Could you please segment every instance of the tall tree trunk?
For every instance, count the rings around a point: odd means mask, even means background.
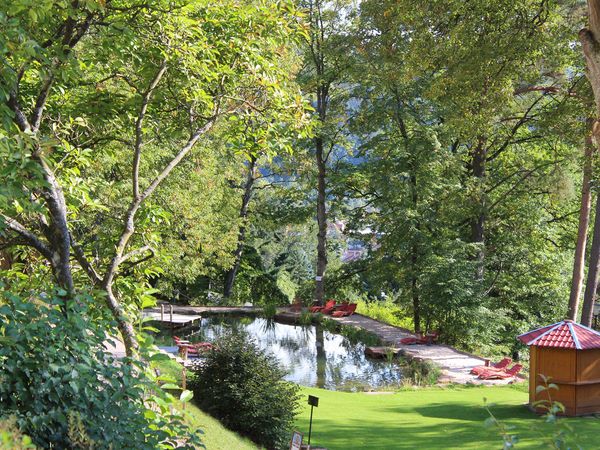
[[[585,28],[578,32],[586,62],[587,70],[587,76],[593,91],[596,108],[596,116],[600,116],[600,0],[588,0],[588,12],[589,28]],[[581,323],[590,327],[592,321],[593,309],[597,291],[600,266],[600,195],[597,199],[592,243],[587,280],[582,311]],[[600,132],[598,122],[595,122],[593,128],[593,139],[597,146],[600,142]]]
[[[410,258],[411,262],[411,294],[413,306],[413,313],[414,329],[415,333],[419,333],[421,329],[420,293],[418,283],[418,273],[419,247],[418,241],[420,237],[419,235],[421,224],[417,221],[414,228],[417,230],[417,234],[413,239],[413,243],[411,247],[411,254]],[[411,168],[413,172],[410,177],[411,193],[412,206],[416,217],[418,217],[418,203],[417,178],[415,174],[416,169],[414,160],[411,165]],[[407,146],[406,147],[408,151],[408,139],[406,139]]]
[[[325,287],[325,274],[328,261],[327,258],[327,222],[326,199],[326,165],[324,156],[323,141],[322,137],[315,138],[317,169],[318,169],[317,180],[317,221],[318,227],[317,240],[317,259],[315,285],[315,299],[318,304],[323,304]]]
[[[411,258],[411,293],[413,306],[413,310],[414,332],[418,334],[421,330],[420,298],[418,286],[417,271],[418,252],[418,248],[415,244],[412,249]]]
[[[477,194],[475,199],[476,207],[476,212],[471,221],[471,242],[480,245],[476,257],[476,271],[475,276],[477,281],[482,281],[484,276],[485,256],[485,233],[486,211],[486,201],[484,189],[484,183],[486,175],[486,170],[487,150],[485,146],[485,139],[481,137],[477,140],[477,144],[474,148],[471,157],[471,165],[472,175],[476,178],[477,186]]]
[[[0,270],[9,270],[12,266],[12,258],[10,254],[6,251],[0,251]]]
[[[248,168],[242,201],[239,214],[240,226],[238,233],[238,239],[237,246],[234,252],[234,264],[226,273],[224,279],[224,297],[229,298],[232,292],[236,276],[240,266],[247,228],[246,221],[248,214],[248,208],[252,195],[253,186],[256,179],[255,177],[256,165],[256,157],[252,155],[249,161]]]
[[[593,236],[589,262],[588,275],[584,297],[582,312],[581,323],[587,326],[591,326],[593,313],[593,307],[597,297],[597,293],[600,269],[600,196],[597,196],[595,212],[595,219]]]
[[[591,204],[591,197],[590,182],[592,174],[592,157],[594,150],[594,144],[592,138],[592,129],[595,121],[589,118],[587,122],[588,132],[585,141],[583,175],[581,201],[577,241],[574,259],[572,280],[568,312],[567,317],[572,320],[576,320],[578,312],[580,299],[584,276],[585,262],[585,257],[589,224]]]

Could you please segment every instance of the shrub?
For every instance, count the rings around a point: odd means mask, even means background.
[[[357,305],[357,313],[367,316],[379,321],[392,325],[408,329],[412,329],[414,325],[412,320],[409,316],[409,313],[397,304],[390,301],[367,301],[360,299],[356,301]]]
[[[26,302],[7,292],[2,292],[4,304],[0,306],[0,379],[0,418],[12,416],[18,429],[30,436],[36,446],[43,448],[74,448],[84,442],[87,448],[151,449],[175,447],[169,442],[177,440],[180,422],[168,413],[168,405],[161,409],[161,402],[166,403],[165,396],[160,399],[154,397],[160,389],[145,375],[145,367],[134,361],[127,360],[117,361],[104,351],[103,344],[108,335],[116,335],[117,331],[99,318],[90,316],[84,305],[93,303],[91,297],[80,295],[66,305],[61,296],[44,295]]]
[[[224,425],[247,436],[260,445],[272,449],[287,448],[299,400],[297,385],[282,380],[284,373],[274,358],[262,352],[244,334],[233,333],[223,337],[217,342],[216,349],[209,352],[205,364],[198,368],[189,385],[194,393],[194,401],[205,411],[222,421]]]
[[[410,385],[415,386],[430,386],[436,384],[440,376],[441,372],[440,368],[433,362],[426,360],[422,360],[415,358],[404,360],[402,367],[402,373],[405,380],[410,382]]]
[[[0,420],[0,449],[7,450],[24,450],[35,449],[35,447],[28,436],[23,435],[18,428],[14,417],[11,417]]]

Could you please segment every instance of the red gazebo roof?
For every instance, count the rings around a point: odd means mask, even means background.
[[[531,345],[541,347],[548,347],[584,350],[589,349],[600,348],[600,333],[592,329],[569,320],[565,320],[557,323],[540,328],[518,336],[519,340],[527,345]]]

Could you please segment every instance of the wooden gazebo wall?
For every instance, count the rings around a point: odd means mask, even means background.
[[[600,349],[581,350],[530,346],[530,377],[529,396],[531,406],[537,400],[548,400],[548,395],[554,401],[562,403],[566,410],[565,414],[571,416],[596,413],[600,413]],[[550,378],[548,382],[556,384],[559,389],[547,392],[536,394],[536,387],[544,384],[540,374]]]

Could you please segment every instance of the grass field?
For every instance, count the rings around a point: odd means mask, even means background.
[[[385,394],[351,393],[302,387],[302,409],[297,420],[296,429],[304,433],[307,441],[310,409],[306,402],[308,393],[320,398],[319,407],[314,410],[312,446],[326,446],[329,450],[356,449],[387,450],[402,449],[410,450],[473,449],[502,449],[502,438],[497,428],[484,426],[489,415],[483,406],[485,397],[493,414],[502,422],[511,428],[510,433],[519,437],[516,449],[535,449],[556,448],[549,445],[549,437],[558,429],[556,425],[546,424],[543,419],[529,411],[525,406],[528,399],[527,383],[511,386],[489,387],[459,387],[410,389]],[[201,429],[204,433],[202,439],[208,450],[248,450],[257,448],[253,443],[222,426],[217,420],[204,413],[192,404],[187,404],[188,422],[194,429]],[[578,418],[574,419],[561,419],[561,423],[570,426],[574,432],[569,434],[569,443],[579,445],[584,449],[600,449],[600,418]],[[169,361],[160,363],[162,373],[180,378],[182,368],[176,363]]]
[[[501,387],[428,388],[402,391],[390,394],[345,393],[312,388],[303,388],[303,409],[297,421],[297,429],[305,434],[307,440],[310,407],[306,403],[306,395],[311,394],[320,398],[319,407],[314,409],[313,428],[311,444],[324,446],[331,450],[342,449],[426,449],[502,449],[502,438],[496,428],[485,426],[484,422],[489,415],[483,407],[483,400],[485,396],[495,417],[507,424],[516,426],[510,433],[518,435],[520,440],[516,447],[526,449],[553,448],[543,443],[557,426],[545,424],[543,419],[533,414],[524,406],[528,398],[525,385]],[[586,449],[600,449],[600,420],[595,418],[563,419],[574,429],[576,442]]]
[[[184,415],[186,422],[190,427],[194,431],[200,430],[202,443],[205,445],[207,450],[255,450],[259,448],[251,441],[226,428],[216,419],[205,413],[192,403],[186,403]],[[162,361],[154,365],[160,368],[161,374],[175,378],[180,384],[182,373],[180,365],[174,361]]]

